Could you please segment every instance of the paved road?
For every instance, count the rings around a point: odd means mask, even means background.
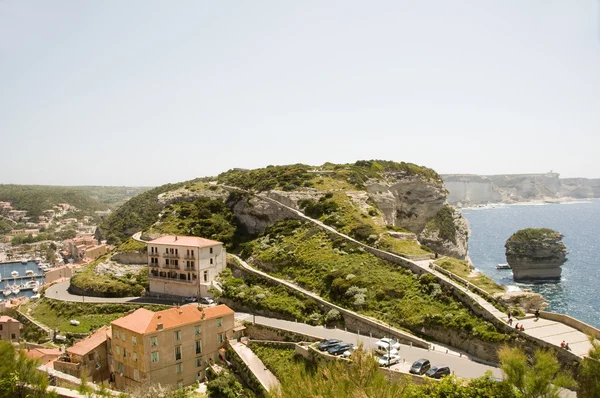
[[[240,342],[231,344],[232,349],[237,353],[267,391],[277,390],[280,388],[280,384],[277,378],[273,374],[253,352],[253,351],[244,344]]]
[[[402,370],[407,372],[413,362],[420,358],[426,358],[430,360],[433,365],[444,364],[449,366],[454,373],[458,376],[466,378],[475,378],[485,375],[486,371],[491,371],[495,377],[502,377],[502,373],[499,368],[475,362],[466,357],[462,357],[451,353],[440,352],[439,350],[431,350],[403,345],[400,350],[400,355],[403,359],[402,363],[392,366],[392,369]],[[281,329],[300,333],[316,337],[320,339],[339,339],[351,344],[359,345],[360,344],[369,349],[373,349],[375,343],[378,339],[360,335],[339,329],[329,329],[322,326],[312,326],[301,323],[282,320],[242,313],[236,313],[236,319],[252,322],[262,325],[274,327]]]

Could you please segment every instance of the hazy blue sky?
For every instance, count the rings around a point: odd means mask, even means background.
[[[564,176],[600,177],[600,17],[598,0],[309,1],[56,1],[0,0],[0,183],[155,185],[219,173],[233,167],[255,168],[271,164],[345,162],[372,158],[415,162],[441,172],[490,174],[558,171]]]

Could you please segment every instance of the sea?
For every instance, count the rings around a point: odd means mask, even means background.
[[[20,290],[20,293],[16,295],[12,294],[8,296],[4,296],[2,292],[7,286],[19,285],[24,284],[28,281],[34,279],[38,281],[40,285],[44,284],[44,272],[38,268],[38,264],[34,261],[28,261],[27,263],[17,262],[12,262],[0,263],[0,300],[5,299],[19,297],[30,297],[35,294],[32,289],[26,290]],[[31,270],[38,276],[32,277],[26,277],[25,274],[27,270]],[[14,271],[18,272],[18,277],[14,278],[10,275]]]
[[[474,266],[497,282],[506,285],[512,290],[529,289],[542,294],[549,303],[548,311],[570,315],[600,329],[600,200],[591,200],[578,202],[531,204],[498,204],[460,210],[469,222],[472,234],[469,240],[469,253]],[[567,261],[562,267],[562,277],[559,283],[514,283],[511,270],[497,270],[496,265],[506,263],[504,243],[517,230],[529,227],[541,227],[554,229],[564,235],[563,241],[568,250]]]

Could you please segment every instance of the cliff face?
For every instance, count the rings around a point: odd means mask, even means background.
[[[512,268],[514,280],[518,282],[533,281],[560,281],[561,275],[561,266],[566,260],[567,251],[565,246],[561,241],[563,236],[559,233],[553,230],[537,228],[529,228],[517,232],[508,239],[505,245],[507,262]]]
[[[447,202],[463,206],[493,203],[514,203],[532,201],[559,201],[563,199],[587,199],[600,197],[600,179],[560,179],[557,173],[541,174],[501,175],[482,176],[478,175],[442,175],[445,184],[450,193]]]
[[[442,209],[438,213],[434,219],[427,223],[426,227],[419,236],[420,242],[436,252],[444,255],[468,261],[468,241],[470,233],[468,222],[459,211],[456,211],[452,206],[447,206],[448,210]]]
[[[418,177],[389,174],[385,181],[370,179],[365,185],[370,198],[382,212],[384,219],[387,224],[403,228],[417,234],[423,231],[427,222],[437,214],[446,201],[447,192],[443,185],[429,181],[424,181]]]

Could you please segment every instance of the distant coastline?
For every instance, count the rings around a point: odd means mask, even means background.
[[[460,210],[472,210],[489,209],[498,207],[513,206],[540,206],[554,204],[579,204],[592,203],[600,198],[590,198],[586,199],[565,197],[566,198],[555,198],[544,200],[538,200],[518,202],[502,202],[481,204],[475,205],[462,206],[454,205]]]

